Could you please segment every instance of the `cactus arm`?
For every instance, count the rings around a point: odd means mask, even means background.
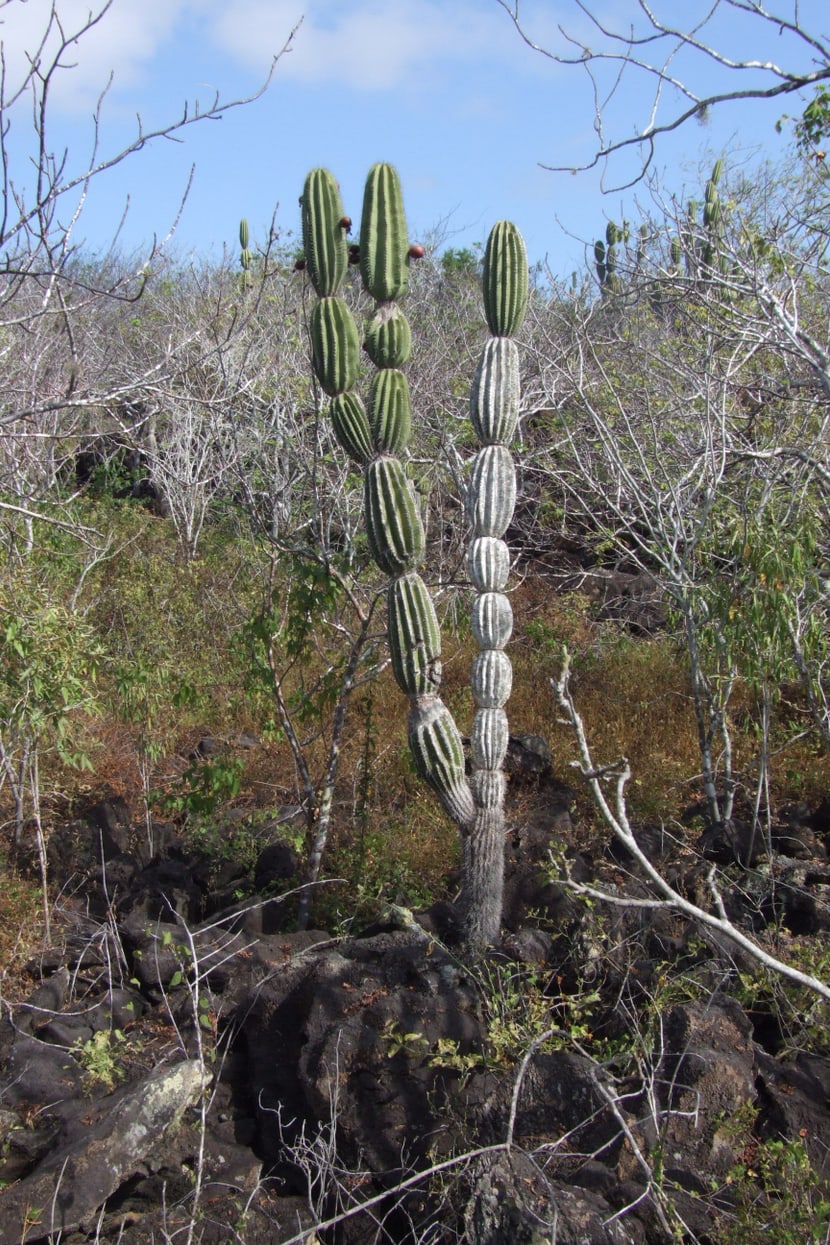
[[[342,446],[364,469],[365,522],[370,553],[381,570],[392,578],[388,615],[393,671],[411,703],[409,736],[417,769],[437,792],[452,817],[467,825],[474,816],[473,800],[466,778],[460,734],[436,693],[440,684],[440,634],[426,589],[416,571],[423,557],[425,538],[417,502],[398,454],[404,453],[410,435],[411,417],[408,381],[399,369],[409,356],[412,338],[407,320],[394,300],[405,291],[408,277],[406,224],[398,175],[389,165],[374,165],[367,178],[361,227],[361,272],[365,288],[378,303],[366,334],[367,350],[377,369],[370,386],[368,412],[352,389],[356,381],[359,362],[357,336],[351,313],[336,292],[344,271],[339,250],[328,250],[342,211],[332,176],[323,170],[315,170],[307,177],[303,198],[303,235],[309,270],[319,298],[310,317],[313,368],[321,385],[332,397],[331,411],[334,430]]]
[[[329,409],[333,428],[338,441],[352,459],[361,466],[366,466],[374,457],[374,450],[368,416],[359,395],[353,392],[344,392],[334,396]]]
[[[247,219],[243,218],[240,220],[238,233],[240,248],[241,286],[246,291],[251,287],[253,279],[251,270],[253,265],[253,254],[249,248],[250,234],[249,225]]]
[[[397,454],[403,452],[408,445],[411,429],[411,407],[408,381],[403,372],[396,368],[387,367],[377,371],[371,382],[368,406],[369,422],[375,450],[380,454]]]
[[[360,242],[361,273],[365,289],[380,303],[397,300],[406,292],[408,281],[407,254],[408,250],[407,231],[401,188],[397,172],[389,164],[375,164],[370,171],[366,181],[361,221]]]
[[[703,222],[706,233],[702,254],[703,265],[707,275],[711,276],[713,268],[725,271],[726,267],[723,251],[724,228],[723,209],[718,187],[723,167],[722,159],[718,159],[713,167],[710,177],[706,184],[703,211]]]
[[[396,577],[388,589],[388,632],[393,673],[400,688],[410,698],[437,694],[441,679],[441,641],[439,625],[431,599],[422,578],[416,572]]]
[[[409,252],[404,207],[398,175],[390,165],[375,164],[369,172],[365,188],[360,237],[361,274],[365,288],[377,303],[368,326],[365,345],[376,370],[370,386],[368,413],[374,449],[379,456],[365,468],[366,524],[370,550],[381,569],[394,578],[389,590],[388,631],[394,676],[410,701],[408,736],[416,769],[437,794],[449,815],[463,829],[471,824],[476,813],[466,773],[460,732],[438,694],[441,680],[440,633],[426,587],[415,571],[423,556],[424,534],[417,506],[397,455],[404,453],[410,437],[411,417],[408,381],[400,369],[409,357],[412,342],[409,324],[397,301],[407,289]]]
[[[477,367],[471,391],[470,416],[476,436],[482,445],[509,444],[515,434],[518,417],[520,391],[518,350],[512,338],[492,337],[485,347]]]
[[[423,527],[415,498],[399,459],[385,455],[372,460],[365,470],[364,487],[367,535],[371,552],[378,566],[391,577],[406,574],[417,567],[423,558],[425,540]]]
[[[348,267],[348,250],[343,224],[344,216],[340,193],[335,180],[328,170],[319,168],[311,171],[306,178],[302,199],[302,225],[307,269],[316,293],[322,298],[336,294]]]
[[[475,809],[470,787],[466,779],[463,747],[458,729],[450,712],[437,695],[413,700],[410,712],[408,730],[410,747],[417,772],[435,791],[452,820],[463,830],[475,819]]]

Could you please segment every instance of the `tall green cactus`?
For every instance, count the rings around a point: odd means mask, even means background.
[[[685,263],[686,276],[692,280],[709,282],[728,273],[729,266],[725,252],[725,211],[720,195],[719,185],[723,169],[723,161],[719,158],[714,164],[705,186],[702,207],[702,222],[699,217],[700,203],[690,199],[686,208],[685,220],[681,222],[679,236],[671,241],[671,258],[674,269],[679,270],[681,255]]]
[[[724,238],[724,215],[719,190],[719,183],[723,166],[722,159],[717,159],[705,187],[705,197],[703,211],[703,224],[706,232],[702,250],[702,257],[705,277],[711,278],[716,270],[724,274],[727,267],[723,250]]]
[[[249,248],[249,227],[247,219],[241,218],[239,226],[240,262],[242,273],[241,285],[244,291],[251,287],[253,279],[252,273],[253,255]]]
[[[519,403],[518,351],[512,337],[523,321],[528,297],[528,269],[523,239],[511,222],[499,222],[490,233],[484,261],[484,309],[492,337],[482,353],[471,391],[470,414],[481,447],[473,464],[466,503],[472,536],[467,567],[479,595],[473,610],[473,631],[480,649],[470,675],[476,707],[471,743],[474,772],[468,781],[460,732],[441,698],[441,639],[434,607],[419,570],[424,552],[424,532],[418,505],[399,456],[406,451],[412,425],[408,382],[402,370],[411,350],[411,330],[398,301],[407,289],[409,261],[421,248],[410,248],[398,174],[387,164],[376,164],[367,177],[360,233],[360,264],[364,287],[376,302],[365,336],[366,350],[375,368],[365,406],[354,390],[357,373],[357,330],[350,310],[337,293],[345,271],[338,240],[343,211],[331,174],[317,169],[308,175],[303,195],[303,236],[310,276],[319,297],[310,317],[314,372],[330,397],[333,428],[340,444],[364,472],[365,520],[370,551],[379,568],[390,577],[386,609],[393,676],[409,701],[408,737],[416,769],[434,790],[461,832],[463,848],[462,917],[465,942],[474,949],[498,939],[502,899],[505,780],[501,769],[507,745],[506,703],[512,679],[510,663],[503,650],[512,629],[511,605],[504,593],[511,557],[503,538],[512,517],[516,491],[515,470],[508,447],[516,428]]]
[[[404,453],[410,434],[409,386],[398,367],[410,352],[411,330],[397,302],[408,286],[409,245],[402,193],[397,172],[386,163],[373,165],[366,179],[360,230],[360,264],[364,288],[375,300],[375,310],[367,330],[368,351],[377,369],[370,385],[369,414],[374,444],[380,456]],[[460,733],[437,693],[440,686],[440,642],[431,656],[431,675],[427,691],[400,677],[408,670],[411,650],[422,643],[422,630],[437,636],[425,611],[426,589],[418,575],[421,588],[411,588],[421,607],[413,613],[393,613],[390,595],[389,638],[394,672],[410,703],[408,734],[416,769],[433,788],[454,820],[469,820],[474,813],[466,777]],[[397,458],[381,458],[367,467],[365,478],[366,523],[370,549],[378,565],[391,576],[411,576],[423,558],[423,531],[418,514],[417,530],[412,523],[411,507],[418,508]],[[398,509],[391,508],[380,489],[390,490],[397,479]]]
[[[624,225],[622,229],[611,220],[606,227],[605,241],[597,240],[594,245],[594,257],[597,276],[603,294],[617,292],[620,284],[616,274],[618,261],[617,244],[627,239],[628,226]]]

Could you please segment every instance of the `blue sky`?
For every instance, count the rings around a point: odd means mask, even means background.
[[[228,100],[255,90],[294,26],[300,23],[265,95],[250,105],[189,129],[179,142],[158,142],[94,182],[78,229],[92,251],[104,250],[130,201],[120,240],[128,251],[167,231],[194,164],[194,181],[176,236],[176,252],[219,255],[225,244],[235,251],[238,220],[247,216],[254,241],[264,238],[275,207],[280,234],[298,230],[298,198],[306,171],[318,163],[330,167],[340,181],[347,212],[358,219],[364,173],[379,158],[396,164],[402,176],[412,240],[443,232],[447,246],[467,246],[484,239],[493,221],[513,218],[525,234],[530,255],[563,277],[585,264],[585,245],[603,233],[606,219],[637,215],[636,201],[648,202],[646,188],[602,195],[599,173],[546,172],[539,164],[575,166],[591,157],[593,109],[590,86],[582,69],[560,67],[525,46],[497,0],[135,0],[114,0],[109,10],[73,53],[74,67],[61,74],[52,99],[53,142],[69,150],[69,168],[78,167],[90,149],[92,109],[111,72],[114,78],[104,105],[100,153],[113,153],[134,134],[137,113],[147,129],[169,120],[189,101]],[[706,126],[690,125],[661,143],[656,166],[666,192],[700,194],[698,168],[726,148],[734,165],[785,154],[790,140],[775,133],[775,119],[799,108],[794,98],[765,105],[750,103],[717,109]],[[798,69],[808,63],[805,47],[735,11],[716,17],[711,38],[730,54],[778,60]],[[0,11],[8,84],[41,33],[50,0],[6,0]],[[530,37],[548,48],[565,48],[558,24],[596,45],[574,0],[523,0],[522,11]],[[628,133],[646,114],[649,96],[624,83],[611,112],[619,134]],[[24,183],[28,115],[17,108],[9,143],[17,184]],[[800,0],[802,26],[818,35],[830,29],[826,0]],[[608,23],[623,27],[636,8],[635,0],[599,0],[597,9]],[[712,7],[700,0],[664,0],[657,8],[677,20]],[[81,22],[94,0],[57,0],[66,30]],[[714,76],[690,59],[676,64],[678,73],[708,87]],[[618,163],[606,183],[625,180],[626,167]],[[779,0],[778,11],[792,17],[793,0]]]

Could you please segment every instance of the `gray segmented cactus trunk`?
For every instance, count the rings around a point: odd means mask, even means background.
[[[473,769],[472,786],[476,815],[472,832],[465,836],[461,900],[462,920],[468,940],[475,945],[493,941],[500,925],[503,885],[505,776],[502,769],[508,743],[508,723],[505,706],[512,689],[512,666],[504,650],[512,632],[513,616],[509,598],[504,593],[510,569],[510,554],[504,538],[513,516],[516,496],[516,472],[509,446],[517,428],[520,394],[518,349],[512,335],[520,329],[526,311],[528,270],[524,242],[511,222],[500,222],[492,229],[485,253],[483,284],[486,319],[493,335],[483,350],[471,388],[470,415],[480,446],[472,466],[467,495],[467,510],[471,533],[468,560],[469,576],[478,593],[472,609],[472,630],[479,650],[472,665],[471,686],[476,707],[471,735]]]
[[[375,368],[366,406],[354,390],[357,373],[357,330],[347,304],[336,295],[344,272],[336,229],[343,210],[331,174],[319,169],[309,174],[303,199],[304,243],[318,299],[311,316],[312,361],[319,382],[331,399],[332,426],[342,447],[363,470],[367,537],[373,559],[390,578],[386,611],[393,675],[409,701],[408,737],[415,765],[461,830],[463,846],[462,916],[465,942],[473,949],[498,940],[502,901],[505,782],[502,767],[507,745],[506,705],[512,678],[510,662],[503,650],[512,630],[512,610],[504,593],[511,557],[503,538],[512,517],[516,492],[515,470],[508,446],[516,429],[519,401],[518,351],[511,336],[521,324],[527,302],[528,274],[524,244],[515,226],[503,221],[494,227],[487,245],[484,272],[485,313],[492,335],[477,370],[471,400],[471,416],[481,447],[474,461],[467,501],[472,536],[468,559],[470,577],[479,594],[473,610],[473,628],[480,650],[473,663],[472,686],[477,708],[472,733],[473,777],[468,781],[460,732],[439,694],[441,679],[441,638],[434,606],[418,569],[424,554],[424,533],[418,505],[399,456],[406,451],[412,425],[409,385],[401,369],[410,356],[411,328],[397,301],[407,291],[409,250],[399,179],[390,165],[377,164],[368,173],[359,235],[362,282],[377,303],[363,343]]]

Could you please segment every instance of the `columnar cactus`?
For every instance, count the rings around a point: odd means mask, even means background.
[[[416,768],[434,790],[461,831],[464,843],[463,917],[467,943],[477,946],[495,940],[499,931],[502,892],[504,776],[501,769],[507,745],[506,701],[510,693],[511,665],[503,650],[512,630],[512,611],[504,592],[511,560],[503,537],[512,517],[516,491],[515,471],[508,447],[516,428],[519,400],[518,352],[512,337],[522,323],[528,295],[528,272],[523,240],[513,225],[502,221],[491,231],[484,262],[485,315],[492,335],[478,366],[471,396],[471,416],[481,447],[473,464],[466,505],[472,533],[468,562],[470,577],[479,594],[473,610],[473,628],[480,650],[473,664],[472,685],[477,708],[472,732],[473,778],[468,782],[460,732],[439,694],[441,679],[441,637],[433,603],[418,569],[424,555],[424,532],[418,505],[401,461],[411,433],[410,387],[402,369],[411,352],[411,329],[397,301],[406,292],[409,260],[423,251],[409,246],[399,178],[390,165],[376,164],[367,177],[360,231],[360,262],[363,285],[376,302],[363,342],[375,369],[365,406],[354,390],[358,361],[357,329],[347,304],[336,294],[346,269],[339,237],[345,218],[332,174],[318,168],[308,175],[303,196],[303,236],[308,269],[319,299],[310,315],[314,372],[331,401],[332,424],[339,443],[363,470],[366,529],[371,556],[390,579],[386,609],[393,676],[409,701],[408,737]]]
[[[713,167],[710,177],[706,184],[703,212],[703,223],[706,233],[702,253],[703,264],[707,275],[711,275],[713,269],[723,270],[725,266],[725,258],[723,254],[723,211],[718,186],[722,170],[722,160],[718,159]]]
[[[606,251],[605,242],[599,239],[594,242],[594,253],[595,267],[599,284],[602,289],[605,285],[607,280]]]
[[[616,275],[617,265],[617,244],[627,236],[627,226],[622,230],[613,222],[607,222],[605,241],[597,240],[594,245],[594,252],[595,266],[599,283],[603,293],[612,292],[619,286]]]
[[[683,249],[681,239],[676,236],[672,238],[670,245],[670,256],[672,268],[676,274],[679,274],[683,255]]]
[[[698,203],[694,200],[690,200],[687,205],[685,221],[681,222],[680,229],[680,237],[683,253],[686,277],[695,281],[699,274],[699,240]]]
[[[242,218],[239,225],[240,263],[242,274],[242,289],[248,289],[252,283],[252,275],[251,270],[253,263],[253,255],[249,248],[249,226],[246,218]]]
[[[719,184],[723,168],[723,160],[717,159],[705,186],[702,208],[702,230],[699,215],[700,204],[694,200],[688,201],[685,220],[681,224],[679,237],[671,241],[671,255],[674,268],[678,271],[681,257],[685,259],[686,276],[693,280],[712,280],[717,274],[724,275],[728,272],[728,265],[724,251],[724,210],[719,191]]]
[[[483,285],[486,319],[493,335],[483,349],[471,389],[470,414],[480,447],[472,466],[467,496],[467,510],[471,531],[468,559],[469,576],[478,594],[472,610],[472,629],[479,649],[472,666],[471,683],[476,709],[471,735],[473,769],[472,786],[477,812],[475,831],[465,839],[462,902],[465,922],[475,942],[492,936],[496,910],[500,917],[504,819],[505,780],[502,768],[508,742],[508,726],[505,706],[512,689],[512,666],[504,650],[512,631],[512,609],[505,591],[511,560],[504,537],[513,515],[516,496],[516,473],[509,447],[517,428],[520,394],[518,349],[513,337],[523,322],[528,298],[528,267],[523,239],[513,223],[502,221],[494,226],[485,251]]]
[[[364,473],[365,520],[370,551],[378,566],[392,579],[388,592],[389,637],[394,677],[410,701],[409,737],[417,769],[435,789],[453,818],[470,822],[475,812],[465,773],[460,733],[438,695],[440,683],[440,633],[432,602],[418,571],[424,555],[424,531],[417,501],[400,458],[407,448],[411,426],[411,405],[408,381],[401,369],[411,353],[411,330],[397,302],[407,287],[409,250],[402,196],[397,173],[389,165],[377,164],[367,177],[360,236],[360,266],[364,285],[377,304],[366,330],[365,347],[376,368],[365,405],[354,390],[359,362],[359,333],[348,305],[336,294],[347,268],[343,209],[333,176],[324,169],[313,170],[307,177],[302,200],[303,237],[307,267],[319,298],[310,317],[313,367],[322,387],[331,397],[332,425],[339,442]]]

